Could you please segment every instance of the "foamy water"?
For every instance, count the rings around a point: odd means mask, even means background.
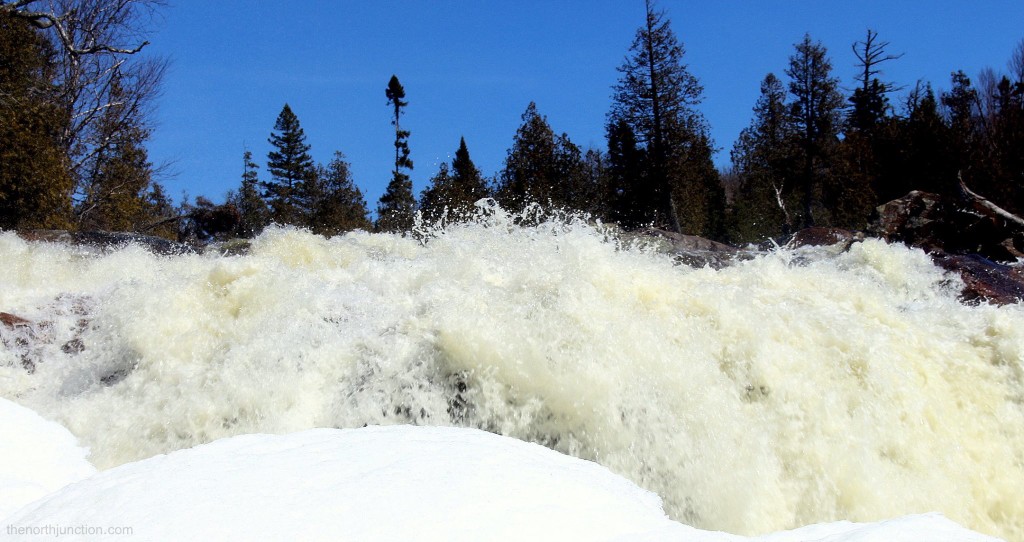
[[[707,529],[754,534],[836,519],[867,521],[935,510],[976,530],[1024,542],[1024,307],[964,306],[956,301],[957,284],[922,253],[872,240],[843,254],[779,252],[717,270],[685,268],[643,247],[622,246],[587,224],[566,219],[527,228],[512,226],[500,213],[481,223],[432,232],[429,241],[358,232],[329,240],[292,229],[273,229],[256,240],[248,256],[155,256],[133,246],[102,255],[63,245],[24,242],[11,233],[0,234],[0,309],[36,322],[33,328],[0,329],[0,393],[64,424],[92,449],[92,462],[107,467],[235,434],[400,423],[473,426],[531,441],[601,463],[661,495],[673,518]]]

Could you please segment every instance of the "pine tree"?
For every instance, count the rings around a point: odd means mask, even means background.
[[[228,201],[238,209],[240,216],[239,228],[235,233],[239,238],[252,238],[260,234],[270,221],[270,212],[259,190],[260,183],[257,170],[259,166],[252,160],[252,152],[245,150],[243,156],[243,170],[240,188]]]
[[[413,165],[408,144],[409,130],[401,130],[400,119],[404,109],[408,104],[404,99],[406,95],[403,87],[397,77],[393,74],[385,91],[388,102],[394,109],[392,123],[395,128],[395,160],[392,178],[378,203],[376,228],[380,231],[391,232],[407,232],[412,229],[416,204],[411,179],[403,170],[413,170]]]
[[[625,63],[618,69],[621,75],[614,89],[613,104],[609,117],[609,127],[621,122],[627,123],[645,150],[646,166],[642,178],[648,187],[631,186],[623,187],[632,194],[626,200],[637,200],[645,213],[644,221],[679,230],[682,223],[701,229],[689,233],[715,236],[718,232],[703,230],[718,221],[706,215],[719,212],[717,202],[725,199],[718,177],[708,165],[708,159],[713,152],[706,121],[695,108],[702,100],[703,88],[683,62],[684,49],[677,39],[664,12],[655,10],[651,0],[645,1],[646,23],[638,30]]]
[[[61,229],[70,227],[72,178],[68,170],[68,160],[60,141],[61,134],[68,121],[67,115],[56,103],[58,89],[54,83],[53,50],[49,42],[24,19],[18,19],[6,12],[0,12],[0,142],[0,229],[31,228],[48,228]]]
[[[308,225],[314,233],[331,236],[358,229],[370,230],[372,226],[369,220],[365,198],[352,179],[350,166],[342,152],[336,151],[331,161],[325,166],[318,167],[314,188],[310,191],[313,195],[311,203],[312,214]]]
[[[270,207],[272,221],[283,224],[301,224],[309,210],[302,207],[303,193],[315,173],[313,159],[309,154],[310,146],[305,143],[305,136],[298,119],[288,104],[285,104],[276,121],[268,141],[276,150],[269,152],[267,168],[272,178],[262,183],[264,190],[264,197]]]
[[[832,65],[827,56],[827,49],[819,42],[812,42],[809,35],[805,35],[803,41],[795,45],[796,51],[790,58],[786,74],[790,78],[789,89],[792,99],[790,106],[797,133],[796,137],[802,165],[798,177],[803,200],[801,226],[814,226],[818,215],[826,219],[822,222],[828,222],[829,204],[843,199],[830,197],[842,190],[837,169],[840,165],[837,157],[840,116],[844,100],[838,89],[839,80],[832,75]]]

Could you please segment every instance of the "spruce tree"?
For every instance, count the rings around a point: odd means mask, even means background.
[[[68,160],[60,141],[61,134],[68,121],[66,113],[56,104],[58,89],[54,82],[53,50],[49,42],[25,20],[16,18],[7,12],[0,11],[0,143],[0,229],[31,228],[48,228],[61,229],[70,227],[73,182],[68,167]]]
[[[416,205],[411,179],[405,170],[413,170],[413,161],[409,158],[410,152],[408,144],[409,130],[401,130],[400,119],[404,109],[408,104],[404,99],[406,95],[403,87],[394,74],[389,81],[385,92],[389,105],[393,107],[393,117],[391,122],[395,129],[395,160],[392,178],[378,202],[376,227],[378,231],[391,232],[407,232],[412,230]]]
[[[683,61],[685,51],[672,30],[664,11],[655,10],[651,0],[645,2],[645,24],[638,30],[625,63],[618,69],[621,75],[614,89],[612,109],[609,114],[609,127],[623,121],[629,125],[645,152],[646,165],[644,174],[640,177],[648,186],[627,186],[625,190],[636,193],[625,199],[637,200],[645,213],[644,221],[679,231],[684,222],[693,234],[715,236],[720,232],[712,231],[719,218],[709,216],[722,211],[718,202],[724,201],[724,193],[717,175],[708,163],[713,150],[705,119],[695,108],[702,100],[703,88]]]
[[[422,193],[420,199],[420,210],[428,221],[435,222],[446,215],[449,221],[462,221],[474,216],[476,201],[489,196],[489,191],[483,178],[470,157],[464,138],[461,138],[450,169],[446,162],[439,165],[439,171],[431,180],[429,185]]]
[[[264,196],[270,207],[272,220],[281,224],[301,224],[309,211],[302,206],[303,195],[315,172],[313,160],[309,153],[310,147],[305,141],[305,135],[298,119],[288,104],[285,104],[276,121],[268,141],[275,149],[268,153],[268,161],[267,168],[271,178],[263,182]]]
[[[260,183],[257,170],[259,166],[252,160],[252,152],[245,150],[243,156],[243,171],[239,190],[227,200],[236,207],[240,215],[239,225],[235,235],[242,238],[252,238],[260,234],[270,221],[270,212],[259,190]]]
[[[314,196],[311,202],[312,215],[308,225],[313,232],[323,235],[331,236],[358,229],[365,230],[371,229],[365,198],[352,179],[350,166],[342,152],[336,151],[331,161],[325,166],[318,166],[314,188],[310,191]]]
[[[479,200],[491,196],[490,191],[485,180],[471,158],[464,138],[460,138],[460,144],[455,154],[452,164],[453,183],[456,188],[452,204],[457,214],[467,215],[473,213],[475,203]]]
[[[499,174],[499,184],[496,198],[505,209],[518,212],[531,203],[552,204],[554,187],[559,181],[557,176],[555,135],[545,117],[539,114],[535,103],[531,102],[522,116],[522,123],[515,134],[512,147],[508,150],[503,169]]]
[[[454,182],[447,162],[441,162],[437,172],[430,180],[428,186],[421,192],[419,206],[423,217],[429,224],[436,224],[454,212],[450,202],[454,199],[453,195],[455,191]],[[446,221],[455,221],[449,219]]]

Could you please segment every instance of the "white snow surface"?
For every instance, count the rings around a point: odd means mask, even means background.
[[[94,474],[96,470],[86,459],[89,450],[78,446],[77,439],[65,428],[59,424],[44,419],[36,412],[0,397],[0,520],[23,506],[65,486]],[[0,530],[0,539],[6,533]]]
[[[759,540],[764,542],[989,541],[996,539],[972,532],[936,513],[867,524],[843,522],[815,525],[752,539],[729,534],[699,530],[667,519],[658,496],[598,465],[533,444],[477,430],[447,427],[375,426],[358,429],[315,429],[284,435],[241,435],[119,466],[78,481],[94,469],[82,459],[86,452],[66,429],[8,401],[0,399],[0,538],[33,540],[40,538],[39,529],[67,540],[462,540],[673,541],[732,542]],[[64,488],[10,513],[12,509],[67,482]],[[104,534],[96,529],[126,528],[131,534]]]

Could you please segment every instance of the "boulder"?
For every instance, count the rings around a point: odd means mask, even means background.
[[[863,233],[836,228],[820,227],[811,227],[799,231],[794,234],[785,245],[785,248],[790,249],[809,246],[827,246],[840,245],[843,251],[847,249],[855,242],[862,241],[864,237]]]
[[[961,181],[959,193],[952,197],[914,190],[901,198],[889,202],[877,208],[877,217],[869,227],[870,233],[891,242],[899,242],[924,249],[937,265],[960,276],[965,284],[961,297],[966,302],[987,302],[999,305],[1018,302],[1024,299],[1024,268],[1013,264],[1024,259],[1024,221],[971,191]]]
[[[912,191],[905,196],[877,207],[877,217],[869,227],[870,233],[891,242],[900,242],[932,252],[940,251],[953,254],[977,254],[987,259],[999,262],[1013,262],[1024,257],[1024,222],[970,191],[964,186],[957,196],[949,196],[917,191]]]
[[[671,255],[677,263],[693,267],[702,267],[709,266],[715,269],[719,269],[728,265],[738,259],[745,259],[752,258],[754,254],[729,245],[697,236],[682,234],[655,228],[638,231],[636,237],[653,243],[658,252]]]
[[[976,254],[949,254],[942,252],[935,252],[930,255],[937,266],[959,275],[965,284],[961,294],[961,300],[968,303],[977,303],[986,302],[997,305],[1013,304],[1024,300],[1024,268],[1017,266],[1009,266],[997,263]]]

